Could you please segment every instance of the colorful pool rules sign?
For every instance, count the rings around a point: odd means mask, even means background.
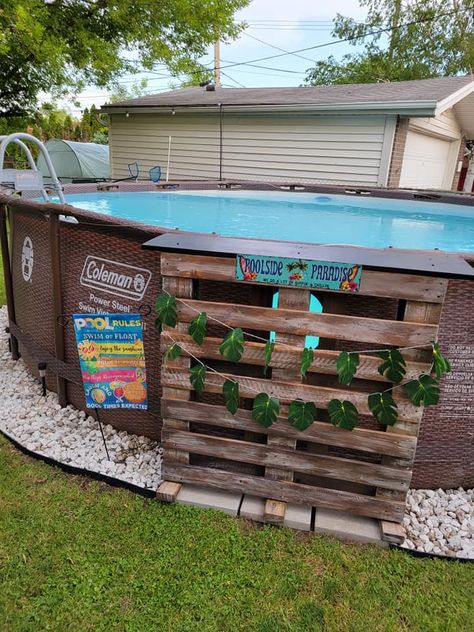
[[[73,314],[73,320],[87,407],[109,409],[115,408],[134,409],[147,409],[147,385],[141,314]]]
[[[359,292],[362,266],[355,264],[284,258],[279,257],[239,254],[236,258],[236,280],[276,285],[282,285],[313,289],[320,289],[350,292]]]

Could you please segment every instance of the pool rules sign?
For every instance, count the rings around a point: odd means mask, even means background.
[[[73,319],[87,408],[110,408],[147,409],[147,384],[141,314],[96,314],[92,316],[84,314],[74,314]]]
[[[236,280],[274,285],[281,285],[312,289],[318,289],[348,292],[359,292],[362,270],[362,266],[355,264],[297,259],[268,256],[238,254],[236,258]]]

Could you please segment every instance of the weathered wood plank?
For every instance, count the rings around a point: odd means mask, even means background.
[[[177,297],[187,299],[192,297],[193,281],[190,279],[167,277],[162,280],[164,290]],[[178,388],[171,388],[163,386],[162,395],[170,399],[177,399],[188,400],[190,397],[190,393]],[[185,464],[189,463],[189,454],[181,449],[169,450],[165,458],[181,463]],[[189,371],[190,365],[190,356],[181,356],[173,360],[168,360],[168,367],[182,368]],[[176,423],[181,430],[189,430],[189,423],[184,420],[180,420]],[[176,327],[177,332],[182,332],[187,331],[187,326],[179,322]],[[176,330],[166,325],[165,324],[162,329],[169,332]],[[166,424],[165,418],[162,424]]]
[[[350,432],[335,427],[330,424],[316,421],[306,431],[300,431],[292,427],[287,420],[280,416],[275,424],[269,428],[265,428],[254,421],[250,411],[239,409],[234,416],[229,413],[224,406],[217,406],[203,403],[163,399],[161,403],[162,416],[171,417],[205,424],[215,427],[220,427],[238,430],[245,430],[256,433],[280,436],[289,436],[295,439],[326,445],[358,450],[374,454],[388,455],[406,459],[412,458],[416,448],[416,438],[400,434],[357,428]]]
[[[183,484],[169,481],[162,481],[157,490],[156,495],[157,499],[162,501],[171,503],[175,501],[178,494],[182,487]]]
[[[261,477],[232,473],[217,469],[194,466],[168,464],[164,463],[164,478],[176,482],[201,484],[214,488],[232,490],[291,503],[300,504],[307,506],[320,506],[348,512],[355,515],[360,515],[397,522],[401,522],[404,512],[404,503],[337,490],[311,486],[287,481],[274,481]]]
[[[313,401],[318,408],[327,408],[328,403],[333,399],[346,399],[352,402],[361,414],[371,414],[367,402],[368,393],[335,388],[288,382],[268,380],[232,374],[223,374],[208,373],[204,387],[205,392],[214,393],[221,393],[225,379],[238,379],[241,397],[255,398],[256,392],[263,392],[275,396],[283,403],[288,403],[295,399],[300,398],[306,401]],[[189,378],[189,371],[183,368],[165,367],[162,371],[162,386],[187,390],[192,390]],[[413,405],[403,393],[394,391],[394,397],[397,402],[400,419],[408,422],[413,421],[418,422],[419,408]]]
[[[201,346],[197,345],[187,333],[174,331],[170,333],[175,341],[180,343],[185,350],[202,359],[206,358],[219,360],[223,359],[218,349],[223,339],[212,337],[207,337]],[[271,368],[286,369],[299,369],[301,357],[302,347],[288,347],[280,344],[276,341],[270,364]],[[332,375],[337,375],[336,362],[340,351],[322,350],[315,349],[314,354],[314,361],[307,371]],[[382,361],[379,357],[361,354],[360,363],[355,377],[362,379],[388,382],[387,378],[383,376],[377,371]],[[265,344],[246,340],[241,363],[264,366],[264,350]],[[408,360],[406,379],[414,378],[429,369],[429,363],[417,362]],[[161,338],[161,349],[163,353],[171,342],[165,332]]]
[[[278,307],[283,308],[305,310],[309,310],[310,294],[309,290],[282,288],[279,290]],[[271,381],[282,380],[300,383],[302,379],[299,368],[294,367],[292,368],[273,368]],[[273,480],[293,480],[293,471],[287,470],[267,464],[265,472],[266,477]],[[278,333],[275,338],[285,344],[290,344],[304,348],[305,336],[297,336],[292,334]],[[270,435],[266,438],[268,446],[274,445],[281,446],[286,446],[294,449],[296,445],[296,441],[290,437],[274,436]],[[280,403],[281,415],[287,416],[288,412],[288,405],[284,403]],[[278,516],[275,520],[279,520]]]
[[[419,300],[420,296],[426,301],[442,303],[447,287],[447,279],[409,274],[391,273],[369,270],[364,270],[361,281],[360,294],[373,296],[411,300]],[[162,266],[161,271],[164,276],[170,276],[235,282],[235,258],[190,255],[179,253],[162,253]]]
[[[263,518],[264,522],[278,526],[282,526],[284,522],[287,507],[287,503],[280,501],[271,499],[267,499],[265,503]]]
[[[405,531],[402,524],[391,522],[384,520],[380,520],[380,526],[382,534],[382,539],[387,542],[395,544],[402,544],[405,538]]]
[[[406,346],[427,344],[436,338],[438,327],[434,325],[333,314],[323,314],[287,309],[278,309],[236,304],[188,300],[186,305],[178,302],[178,316],[180,321],[191,322],[195,317],[197,312],[206,312],[208,317],[217,319],[232,327],[240,327],[247,329],[273,330],[279,333],[287,333],[295,335],[317,335],[321,337],[387,345]]]
[[[162,443],[164,448],[176,449],[180,447],[187,452],[270,467],[278,466],[281,470],[296,471],[307,474],[375,486],[398,491],[407,491],[412,472],[404,470],[372,463],[321,454],[318,455],[294,449],[288,446],[266,445],[222,437],[210,436],[199,433],[184,432],[165,428],[162,434]],[[282,478],[273,480],[286,480]]]

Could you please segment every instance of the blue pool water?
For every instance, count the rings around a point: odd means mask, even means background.
[[[371,247],[392,247],[415,249],[438,249],[455,252],[474,252],[474,207],[428,202],[310,193],[293,193],[261,191],[156,191],[150,192],[104,192],[66,195],[67,202],[77,207],[115,217],[164,227],[229,236],[262,238],[302,242],[357,245]]]

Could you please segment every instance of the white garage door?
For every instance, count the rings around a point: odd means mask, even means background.
[[[451,149],[451,142],[412,131],[408,131],[400,179],[400,187],[419,188],[423,189],[430,188],[440,189],[445,188],[450,188],[450,184],[446,181],[453,168],[450,158],[452,156]]]

